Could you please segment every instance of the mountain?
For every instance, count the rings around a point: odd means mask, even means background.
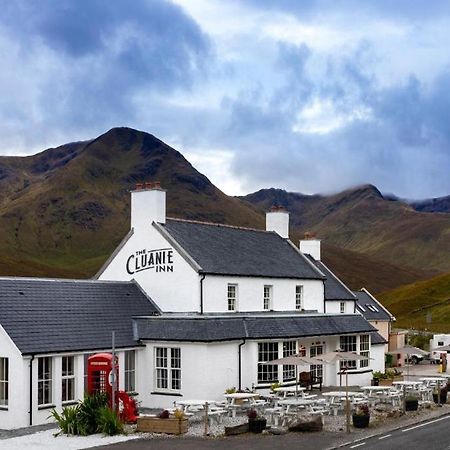
[[[420,211],[427,212],[431,212],[450,213],[450,195],[443,197],[428,199],[426,200],[414,201],[408,202],[415,210]]]
[[[378,297],[382,302],[393,314],[397,319],[396,326],[407,328],[426,329],[446,333],[450,333],[450,272],[427,280],[418,282],[398,288],[392,291],[384,293]]]
[[[291,222],[295,228],[315,232],[319,238],[323,238],[330,244],[348,250],[415,272],[421,272],[424,277],[439,273],[450,271],[450,215],[415,211],[412,207],[404,202],[385,199],[378,189],[371,185],[363,185],[332,195],[307,195],[292,193],[277,189],[265,189],[240,198],[255,206],[266,208],[274,203],[285,207],[291,212]]]
[[[168,216],[223,222],[245,226],[263,226],[264,220],[261,213],[238,199],[225,195],[191,165],[181,154],[150,134],[126,128],[114,128],[96,139],[84,142],[73,143],[50,149],[30,157],[0,157],[0,271],[6,275],[92,276],[123,237],[129,229],[129,191],[137,181],[159,180],[167,190]]]
[[[114,128],[95,139],[67,144],[27,157],[0,157],[0,275],[68,277],[88,277],[94,275],[129,229],[130,200],[129,191],[136,182],[159,180],[167,192],[168,216],[264,228],[266,211],[275,203],[287,206],[291,213],[291,238],[296,244],[306,230],[316,231],[323,240],[323,259],[351,288],[358,289],[363,286],[374,292],[386,291],[445,271],[448,264],[449,215],[417,212],[405,203],[386,200],[374,186],[365,185],[330,196],[294,194],[274,189],[263,190],[242,198],[228,197],[200,173],[177,151],[150,134],[128,128]]]

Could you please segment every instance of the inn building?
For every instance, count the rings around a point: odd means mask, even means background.
[[[85,387],[85,371],[87,355],[111,349],[111,332],[115,330],[120,364],[119,388],[138,393],[143,407],[169,407],[175,399],[188,398],[222,399],[225,389],[233,387],[267,392],[272,382],[293,383],[296,370],[291,366],[267,365],[267,361],[297,353],[312,356],[338,349],[356,352],[372,359],[349,363],[349,384],[369,384],[373,370],[384,370],[384,350],[386,339],[357,311],[357,297],[321,260],[319,240],[311,236],[296,245],[289,240],[289,213],[279,207],[267,213],[265,230],[253,229],[175,219],[166,217],[166,192],[156,183],[137,186],[131,193],[131,229],[93,281],[0,278],[0,428],[13,428],[46,422],[51,407],[60,408],[82,397]],[[324,385],[339,385],[342,373],[339,364],[304,367],[322,378]]]

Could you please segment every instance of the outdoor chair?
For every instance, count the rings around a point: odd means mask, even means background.
[[[307,390],[308,388],[311,390],[315,387],[317,387],[321,392],[322,388],[322,377],[318,377],[312,374],[312,372],[301,372],[299,376],[299,383],[301,387],[305,387]]]

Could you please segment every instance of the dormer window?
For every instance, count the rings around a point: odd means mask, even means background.
[[[227,303],[228,311],[236,311],[237,309],[237,284],[228,284],[227,291]]]
[[[265,285],[264,287],[263,302],[263,309],[266,310],[271,310],[272,308],[272,286],[268,285]]]

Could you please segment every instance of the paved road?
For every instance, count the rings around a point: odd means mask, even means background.
[[[418,449],[435,450],[446,450],[450,449],[450,415],[416,425],[410,426],[369,439],[352,443],[340,448],[350,449],[367,450],[371,449],[382,450],[414,450]]]
[[[231,437],[213,439],[191,438],[165,438],[137,440],[128,441],[121,443],[100,447],[96,447],[96,450],[102,449],[115,450],[212,450],[249,450],[253,449],[264,450],[275,450],[298,449],[306,450],[310,449],[315,450],[323,450],[329,448],[335,440],[336,433],[311,433],[307,434],[297,433],[290,433],[282,436],[262,435],[251,435],[249,434]]]

